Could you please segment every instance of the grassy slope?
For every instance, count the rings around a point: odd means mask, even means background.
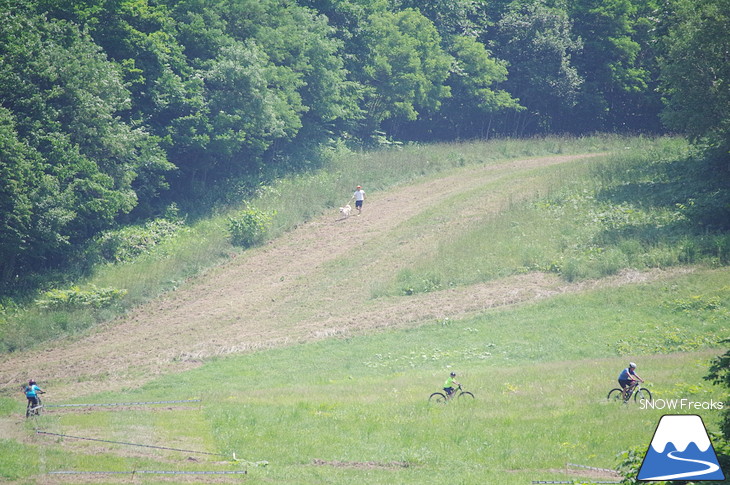
[[[590,479],[591,474],[566,472],[566,462],[614,469],[618,452],[633,447],[647,447],[661,412],[606,404],[603,397],[628,359],[638,361],[642,373],[659,399],[686,398],[697,401],[722,400],[721,392],[702,380],[718,337],[727,336],[730,301],[730,274],[725,270],[698,269],[688,274],[670,272],[653,281],[556,296],[541,301],[486,311],[467,319],[432,320],[416,328],[336,339],[212,360],[194,371],[159,378],[140,389],[83,397],[83,402],[129,402],[142,400],[204,398],[201,405],[82,409],[50,413],[31,424],[13,413],[2,425],[9,439],[0,441],[0,474],[11,480],[48,482],[47,470],[129,470],[133,469],[236,470],[248,468],[248,483],[441,483],[457,472],[459,483],[528,483],[532,480]],[[467,237],[433,238],[435,246],[412,263],[409,274],[394,275],[390,283],[371,286],[373,296],[398,294],[414,275],[441,284],[452,279],[446,268],[427,275],[434,254],[463,245]],[[433,408],[425,403],[429,393],[439,388],[450,368],[458,371],[462,382],[478,396],[474,404]],[[72,440],[59,440],[33,435],[33,425],[52,432],[239,456],[244,462],[226,463],[219,457]],[[469,196],[462,201],[447,200],[429,219],[447,218],[451,208],[469,203]],[[718,411],[699,411],[709,428],[717,429]],[[328,272],[350,272],[357,260],[331,264]],[[416,218],[400,230],[400,239],[420,223]],[[163,482],[165,478],[138,475],[137,480],[147,483]],[[97,481],[114,484],[128,479],[108,476]],[[4,409],[17,413],[19,407],[4,400]],[[479,280],[472,275],[458,285]],[[217,481],[236,481],[221,475]],[[463,235],[473,229],[467,222]]]
[[[727,308],[730,277],[726,271],[709,271],[666,281],[565,296],[516,308],[495,310],[469,320],[438,323],[409,330],[321,342],[216,360],[185,374],[163,378],[134,392],[95,395],[92,402],[125,402],[177,398],[204,398],[202,406],[101,408],[48,414],[36,423],[49,432],[235,455],[246,462],[222,466],[219,458],[76,441],[33,438],[29,455],[41,458],[28,469],[39,472],[57,469],[106,470],[152,469],[223,470],[248,469],[251,483],[434,483],[448,479],[450,469],[458,472],[462,483],[524,483],[530,480],[566,480],[582,476],[564,473],[567,462],[614,469],[618,452],[633,447],[647,447],[659,417],[666,412],[607,404],[603,398],[627,360],[637,360],[657,399],[686,398],[697,401],[722,400],[721,392],[702,380],[713,350],[668,353],[686,345],[701,346],[702,338],[727,330],[726,322],[716,310],[678,314],[671,302],[699,294],[721,296]],[[472,405],[428,406],[425,398],[440,385],[449,369],[458,370],[462,382],[478,396]],[[617,357],[628,334],[637,335],[637,350]],[[718,411],[700,411],[709,428],[717,429]],[[268,461],[267,467],[257,467],[248,462]],[[201,461],[190,464],[189,455]]]
[[[378,191],[405,185],[412,181],[422,182],[429,177],[435,178],[461,168],[467,170],[476,168],[505,166],[512,160],[538,156],[595,153],[620,150],[628,144],[635,147],[642,144],[642,140],[628,140],[621,137],[599,136],[580,138],[555,138],[535,139],[525,142],[514,140],[495,140],[488,143],[478,142],[407,147],[401,150],[355,153],[334,151],[322,171],[289,177],[259,188],[257,198],[247,201],[263,211],[276,214],[270,232],[272,237],[284,236],[303,222],[321,218],[323,213],[346,203],[355,185],[363,184],[371,196]],[[128,294],[119,306],[94,311],[80,310],[43,311],[30,306],[15,314],[0,308],[0,351],[21,350],[66,335],[82,332],[96,324],[107,320],[183,286],[188,279],[236,255],[238,249],[231,246],[226,228],[228,216],[235,215],[239,207],[231,207],[207,219],[196,221],[150,252],[127,264],[98,266],[90,280],[76,282],[80,287],[123,288]]]

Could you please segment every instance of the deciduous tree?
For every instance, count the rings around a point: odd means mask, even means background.
[[[662,91],[665,96],[666,108],[662,114],[663,121],[672,129],[685,134],[693,140],[709,144],[726,161],[730,161],[730,62],[730,2],[723,0],[707,0],[689,1],[681,0],[676,3],[676,16],[672,22],[666,42],[666,53],[660,58]]]
[[[68,244],[80,241],[113,224],[116,218],[131,211],[138,202],[132,185],[139,174],[166,170],[169,165],[145,131],[125,123],[117,115],[130,107],[130,94],[124,87],[118,67],[108,60],[89,36],[67,21],[50,20],[17,8],[13,13],[0,16],[0,30],[3,34],[3,56],[0,65],[0,97],[3,109],[6,158],[12,162],[15,181],[21,189],[13,210],[30,207],[30,226],[23,243],[24,264],[52,266],[67,257]],[[32,160],[30,176],[21,175],[28,170],[27,160]],[[15,221],[27,224],[27,214]],[[153,192],[157,189],[151,185],[146,188]]]
[[[392,130],[397,130],[400,123],[416,120],[421,113],[438,111],[442,100],[450,95],[450,89],[445,84],[453,59],[441,48],[441,39],[432,23],[417,11],[407,9],[397,13],[385,12],[377,13],[370,16],[366,35],[368,47],[359,81],[365,86],[365,98],[368,126],[367,131],[371,133],[379,128],[384,121],[388,121]]]
[[[582,49],[583,43],[573,32],[571,22],[565,10],[548,6],[544,1],[537,1],[522,5],[516,3],[497,23],[492,42],[496,55],[507,62],[509,75],[503,86],[527,108],[513,126],[511,132],[517,136],[537,132],[564,131],[569,111],[576,103],[583,79],[573,64],[572,58]]]

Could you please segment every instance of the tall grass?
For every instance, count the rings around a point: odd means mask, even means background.
[[[525,140],[502,139],[485,142],[479,141],[422,145],[416,144],[378,150],[355,152],[339,147],[323,154],[326,161],[323,167],[316,172],[282,178],[271,185],[260,187],[256,200],[250,202],[259,208],[277,212],[272,236],[277,236],[302,222],[322,213],[325,209],[340,206],[349,200],[357,185],[362,185],[370,193],[405,184],[422,177],[437,175],[460,167],[496,164],[517,158],[561,154],[592,153],[624,149],[627,144],[651,142],[640,139],[604,135],[589,137],[554,137]]]
[[[613,153],[601,162],[567,164],[535,172],[530,183],[536,196],[528,200],[509,203],[502,212],[473,216],[468,228],[456,234],[448,233],[440,243],[437,250],[424,254],[421,260],[402,270],[385,290],[381,288],[373,295],[392,294],[411,294],[486,281],[505,276],[533,271],[555,272],[568,281],[611,276],[625,269],[664,268],[684,264],[726,265],[730,258],[730,237],[725,233],[707,234],[681,207],[691,197],[700,196],[701,192],[687,192],[685,186],[697,184],[685,170],[680,178],[672,174],[679,160],[691,165],[688,146],[679,139],[664,139]],[[458,202],[460,207],[480,207],[477,198],[481,195],[476,192]],[[437,218],[440,214],[432,212],[423,217]],[[444,211],[454,211],[453,206],[445,206]]]
[[[225,231],[225,222],[219,218],[201,221],[190,227],[186,227],[148,252],[131,261],[118,264],[102,264],[95,266],[92,276],[76,283],[81,287],[91,287],[124,289],[128,292],[122,300],[107,308],[97,309],[86,308],[57,310],[44,310],[33,304],[3,312],[0,307],[0,352],[16,351],[28,348],[60,336],[82,332],[95,324],[113,319],[135,306],[152,299],[183,284],[185,280],[229,258],[235,251],[228,240]]]

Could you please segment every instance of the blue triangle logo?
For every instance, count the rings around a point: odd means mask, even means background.
[[[660,420],[648,449],[637,477],[638,481],[663,481],[684,480],[720,481],[725,479],[716,455],[701,417],[697,415],[665,415]]]

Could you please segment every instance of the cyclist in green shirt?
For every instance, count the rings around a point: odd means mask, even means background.
[[[456,374],[455,372],[451,372],[444,385],[443,389],[446,393],[449,398],[456,388],[461,385],[455,380]]]

